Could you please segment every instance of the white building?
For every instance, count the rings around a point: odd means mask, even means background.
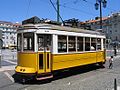
[[[2,47],[2,30],[0,30],[0,51]],[[1,55],[1,51],[0,53]]]
[[[108,41],[109,39],[112,43],[113,42],[115,41],[120,42],[120,12],[116,13],[114,13],[107,17],[103,17],[102,20],[102,31],[106,36]],[[97,30],[98,29],[99,31],[100,25],[100,19],[98,18],[99,19],[85,21],[84,23],[86,26],[90,26],[92,30]]]
[[[108,37],[113,41],[119,41],[120,43],[120,12],[116,13],[114,13],[110,16],[109,20],[109,24],[108,31],[107,34],[108,32]]]
[[[17,36],[16,32],[17,28],[21,25],[19,24],[14,24],[10,22],[2,21],[0,21],[0,30],[2,30],[2,38],[3,44],[3,48],[8,48],[12,46],[16,46],[17,44]]]

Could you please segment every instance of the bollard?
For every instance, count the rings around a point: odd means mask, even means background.
[[[0,56],[0,69],[1,67],[1,54]]]
[[[114,90],[117,90],[117,86],[116,77],[114,80]]]
[[[14,53],[13,55],[13,61],[14,59]]]
[[[1,48],[0,51],[0,69],[1,67],[1,59],[2,55],[1,52]]]

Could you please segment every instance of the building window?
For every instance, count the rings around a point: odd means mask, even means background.
[[[58,38],[58,52],[67,52],[67,36],[59,35]]]
[[[118,27],[117,26],[117,24],[114,24],[114,28]]]
[[[6,39],[8,39],[8,36],[6,36]]]
[[[110,34],[112,34],[112,31],[110,29]]]
[[[68,50],[69,52],[76,51],[76,43],[75,36],[69,36],[68,39]]]
[[[83,51],[83,37],[77,37],[77,51]]]
[[[2,39],[5,39],[4,35],[3,37],[2,35]]]
[[[116,40],[117,42],[118,38],[116,35]]]
[[[117,32],[117,30],[114,31]]]

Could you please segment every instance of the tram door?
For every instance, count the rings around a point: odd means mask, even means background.
[[[38,50],[38,72],[41,73],[47,72],[51,72],[51,51],[50,53],[51,49],[51,42],[52,38],[51,40],[51,35],[47,34],[41,35],[38,34],[37,36]]]

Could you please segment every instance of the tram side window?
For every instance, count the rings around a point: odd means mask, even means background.
[[[23,49],[26,50],[34,51],[34,33],[25,33],[23,34],[24,40],[23,39],[24,43],[23,46],[24,44]]]
[[[91,51],[95,51],[96,49],[96,38],[91,38],[91,49],[90,47]]]
[[[21,51],[22,45],[22,35],[19,33],[17,36],[17,50],[20,51]]]
[[[85,37],[85,51],[90,51],[90,38],[89,37]]]
[[[76,43],[75,36],[69,36],[68,39],[68,51],[71,52],[76,51]]]
[[[67,52],[67,36],[59,35],[58,38],[58,52]]]
[[[77,37],[77,51],[83,51],[83,37]]]
[[[97,50],[101,50],[101,39],[99,38],[97,38]]]

